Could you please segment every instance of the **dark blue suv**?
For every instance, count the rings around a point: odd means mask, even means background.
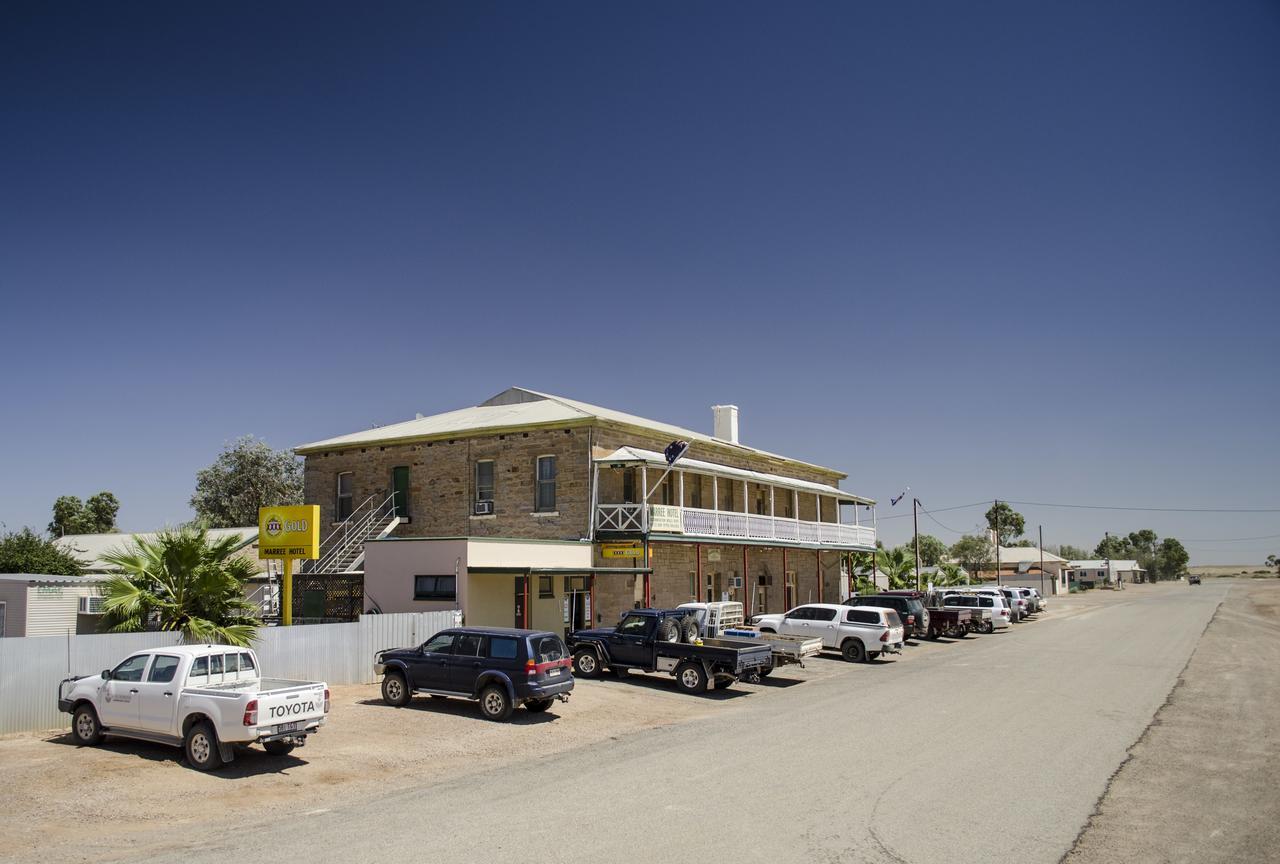
[[[560,637],[551,632],[504,628],[462,627],[442,631],[417,648],[391,649],[376,654],[374,672],[383,676],[382,695],[386,703],[399,708],[409,703],[414,693],[427,693],[434,697],[458,697],[478,700],[482,714],[488,719],[502,721],[509,718],[517,706],[524,705],[530,712],[545,712],[556,699],[566,700],[574,685],[570,656]]]

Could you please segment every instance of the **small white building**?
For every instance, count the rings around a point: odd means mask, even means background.
[[[107,576],[83,576],[77,577],[31,574],[0,574],[0,637],[43,636],[98,632],[96,623],[101,611],[102,594],[101,585]]]
[[[1138,583],[1147,581],[1147,571],[1135,560],[1104,559],[1068,561],[1069,578],[1079,584],[1100,585],[1113,585],[1121,582],[1128,583]]]
[[[206,529],[206,537],[212,542],[230,537],[235,538],[237,554],[251,562],[257,571],[245,586],[246,598],[253,602],[261,615],[277,614],[278,608],[279,580],[281,576],[281,562],[277,560],[263,560],[258,558],[258,526],[246,527]],[[131,533],[114,533],[66,535],[53,540],[58,546],[78,558],[86,574],[108,574],[115,569],[102,558],[106,554],[131,548],[135,539],[154,541],[161,532]]]

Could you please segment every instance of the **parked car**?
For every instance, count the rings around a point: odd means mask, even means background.
[[[1201,576],[1196,574],[1190,574],[1188,577],[1188,585],[1201,585]]]
[[[776,667],[794,663],[803,667],[803,658],[818,655],[823,647],[820,639],[767,634],[744,624],[743,606],[739,601],[717,601],[713,602],[691,602],[680,604],[677,609],[688,610],[698,622],[698,635],[702,638],[725,638],[769,645],[772,652],[771,664],[758,670],[759,677],[767,677]]]
[[[305,744],[307,736],[318,731],[329,710],[330,695],[326,683],[263,678],[255,651],[225,644],[157,648],[135,653],[97,675],[65,678],[58,686],[58,710],[72,715],[72,736],[81,745],[96,745],[107,735],[151,741],[182,747],[189,765],[198,770],[214,769],[235,758],[234,745],[260,743],[269,754],[284,755]]]
[[[666,672],[673,675],[679,688],[689,693],[702,693],[710,685],[717,689],[726,688],[742,678],[753,677],[773,665],[773,651],[770,645],[735,639],[701,638],[696,617],[689,609],[635,609],[627,612],[616,627],[575,631],[568,636],[575,673],[585,678],[598,677],[606,669],[617,672],[632,670]]]
[[[1011,626],[1011,611],[1002,594],[976,593],[947,594],[942,597],[943,607],[968,608],[982,614],[980,619],[970,619],[971,630],[990,633],[997,629],[1005,629]]]
[[[895,610],[904,627],[904,635],[906,639],[921,638],[929,631],[929,614],[921,600],[924,595],[918,592],[894,591],[886,591],[877,594],[861,596],[855,595],[844,601],[843,605],[854,606],[877,606]]]
[[[878,607],[852,607],[841,605],[820,603],[801,606],[781,614],[767,614],[754,616],[751,622],[765,632],[775,632],[783,635],[816,636],[822,639],[824,647],[840,651],[846,661],[872,661],[885,653],[899,653],[904,639],[904,630],[896,612]]]
[[[509,628],[461,627],[441,631],[416,648],[389,649],[375,655],[374,672],[382,677],[382,698],[388,704],[399,708],[408,704],[416,692],[438,697],[457,697],[477,701],[482,715],[489,720],[506,721],[519,705],[534,713],[544,712],[557,700],[566,701],[574,686],[570,656],[561,638],[552,632]]]

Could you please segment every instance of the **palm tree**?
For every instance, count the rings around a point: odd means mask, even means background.
[[[105,622],[113,632],[140,631],[157,624],[161,630],[179,630],[186,642],[216,642],[240,646],[249,645],[260,622],[252,616],[255,606],[244,597],[244,583],[256,572],[252,561],[235,553],[242,542],[235,535],[211,541],[202,527],[163,531],[153,539],[133,538],[131,547],[113,550],[102,559],[120,571],[105,583],[103,609]]]
[[[908,552],[904,546],[881,550],[878,555],[880,569],[887,576],[890,589],[906,589],[915,587],[915,567],[914,556]]]
[[[934,580],[936,585],[945,587],[963,584],[967,584],[968,578],[967,573],[958,564],[950,562],[944,562],[939,564]]]

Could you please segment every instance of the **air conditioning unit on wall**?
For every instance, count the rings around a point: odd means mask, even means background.
[[[102,614],[102,610],[103,598],[99,596],[83,596],[79,598],[79,605],[78,612],[81,614]]]
[[[743,578],[740,576],[733,576],[730,581],[730,587],[737,589],[741,589],[743,586]]]
[[[494,501],[476,501],[474,504],[474,515],[492,515],[494,512]]]

